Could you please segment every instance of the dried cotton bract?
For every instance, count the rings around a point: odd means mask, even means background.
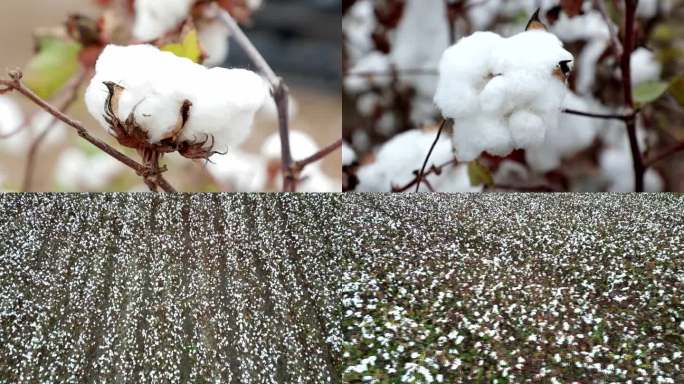
[[[253,72],[241,69],[207,68],[149,45],[140,45],[124,47],[109,45],[98,59],[95,75],[86,92],[86,101],[89,112],[123,145],[140,149],[146,147],[162,152],[171,152],[177,150],[184,156],[192,158],[205,158],[216,152],[223,153],[244,141],[248,135],[256,113],[268,95],[268,87],[264,80]],[[124,124],[124,129],[116,129],[116,122]]]
[[[434,100],[445,118],[452,118],[455,122],[453,139],[456,157],[461,161],[471,161],[485,151],[493,155],[505,156],[515,149],[524,149],[543,144],[546,130],[556,128],[566,91],[564,76],[574,57],[563,48],[560,39],[543,30],[530,30],[506,39],[492,32],[478,32],[464,38],[444,52],[440,65],[440,78]]]

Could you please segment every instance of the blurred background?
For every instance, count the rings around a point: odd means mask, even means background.
[[[345,190],[364,191],[403,191],[415,177],[434,139],[441,116],[433,102],[438,78],[438,66],[442,53],[450,44],[477,31],[493,31],[505,37],[521,32],[536,9],[541,8],[541,18],[574,56],[574,70],[569,79],[565,108],[607,114],[624,113],[621,73],[612,49],[609,25],[618,32],[624,23],[624,1],[556,0],[344,0],[343,5],[343,119]],[[505,158],[483,155],[475,163],[455,164],[448,135],[443,135],[428,166],[447,164],[439,175],[431,174],[422,189],[449,192],[490,190],[509,191],[634,191],[632,160],[624,123],[614,120],[600,120],[562,114],[559,134],[546,140],[546,148],[538,153],[517,150]],[[684,2],[679,0],[640,0],[636,14],[636,49],[632,57],[632,86],[637,98],[641,99],[641,111],[637,120],[639,142],[645,158],[650,158],[684,142],[684,31],[680,21],[684,19]],[[652,165],[645,174],[646,191],[684,191],[684,150]],[[605,18],[598,9],[604,8]]]
[[[261,4],[257,1],[250,16],[240,20],[243,29],[278,74],[285,78],[292,95],[291,111],[292,149],[295,159],[302,159],[339,138],[342,124],[341,99],[340,5],[338,1],[324,0],[266,0]],[[277,131],[276,111],[272,102],[268,102],[257,115],[253,133],[242,147],[207,166],[172,154],[162,160],[168,167],[167,179],[180,191],[276,191],[280,187],[274,164],[279,158],[279,143],[273,136]],[[73,129],[56,125],[36,150],[33,173],[27,190],[36,191],[143,191],[147,188],[134,173],[101,153],[76,135]],[[35,55],[34,33],[46,28],[59,29],[73,12],[98,19],[105,12],[107,0],[52,0],[48,3],[35,0],[1,0],[0,5],[0,69],[4,74],[10,69],[25,68]],[[32,144],[50,119],[21,97],[11,94],[0,96],[0,190],[20,191],[26,187],[27,162]],[[304,171],[300,191],[339,191],[341,176],[340,150]],[[120,148],[87,113],[80,91],[79,99],[71,108],[68,114],[83,122],[94,135]],[[215,65],[254,69],[238,45],[231,41],[227,47],[227,59],[217,61]],[[222,42],[211,41],[207,42],[223,49]],[[213,38],[224,40],[222,34],[216,33]],[[135,159],[138,154],[128,151]]]

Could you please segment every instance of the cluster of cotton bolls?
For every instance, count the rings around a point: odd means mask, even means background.
[[[169,32],[177,28],[184,20],[190,16],[190,11],[197,0],[135,0],[134,6],[135,12],[135,19],[133,27],[133,36],[140,41],[151,41],[162,37]],[[228,42],[229,30],[221,22],[216,19],[216,8],[207,8],[202,10],[201,17],[197,20],[198,36],[207,56],[204,64],[212,66],[221,64],[227,56],[229,48]],[[251,10],[256,10],[261,7],[262,0],[249,0],[244,4]]]
[[[416,170],[421,166],[435,138],[436,131],[415,129],[397,135],[383,145],[374,155],[374,161],[359,168],[357,175],[359,183],[355,191],[362,192],[389,192],[396,188],[402,188],[416,177],[411,171]],[[425,192],[430,191],[429,184],[435,192],[475,192],[483,190],[481,186],[472,186],[466,165],[449,165],[438,175],[432,174],[425,177],[427,184],[421,184],[419,191]],[[426,169],[430,169],[432,165],[441,166],[453,159],[453,155],[449,139],[444,136],[437,142]],[[349,157],[354,156],[353,152],[347,154],[347,164],[351,163]]]
[[[538,1],[530,0],[477,2],[468,6],[449,32],[447,11],[442,1],[417,1],[407,0],[395,28],[388,35],[389,51],[385,52],[378,43],[378,32],[388,28],[386,19],[378,16],[384,9],[371,1],[358,1],[346,11],[343,21],[348,68],[344,87],[358,114],[368,122],[349,127],[349,144],[359,155],[362,170],[368,159],[392,145],[392,136],[412,127],[435,123],[441,115],[454,120],[453,140],[454,154],[459,161],[470,161],[485,154],[506,157],[515,149],[524,149],[524,171],[508,163],[501,174],[525,174],[527,179],[548,183],[544,178],[550,171],[561,170],[570,190],[594,190],[629,191],[629,180],[634,180],[632,161],[625,128],[615,129],[615,122],[562,113],[563,109],[608,114],[626,113],[602,95],[598,82],[606,77],[602,66],[619,66],[608,50],[611,43],[610,25],[590,1],[583,1],[579,15],[568,15],[562,10],[547,20],[548,31],[534,30],[522,32],[521,14],[530,15],[540,6],[542,19],[559,9],[558,1]],[[654,51],[639,45],[631,55],[632,86],[661,79],[662,66]],[[637,17],[644,22],[671,9],[673,1],[639,1]],[[646,189],[655,191],[664,189],[664,181],[656,171],[648,170],[646,177]],[[570,91],[558,73],[558,65],[569,60],[574,68]],[[565,169],[566,164],[572,167],[589,154],[585,150],[597,151],[598,162],[582,162],[582,169]],[[652,144],[658,139],[646,134],[647,128],[640,120],[639,134],[643,144]],[[422,165],[423,157],[403,170],[403,179],[410,179],[413,171]],[[608,81],[619,82],[621,75],[618,68],[612,75]],[[449,47],[448,38],[450,31],[456,35],[456,44]],[[387,168],[386,173],[400,174],[394,164]],[[388,94],[396,93],[401,100],[395,105]],[[377,179],[370,181],[360,180],[361,185],[385,182]],[[573,56],[563,44],[572,44]],[[426,24],[420,20],[445,20]],[[472,30],[492,30],[472,34]],[[400,95],[408,85],[411,91]]]
[[[215,155],[207,165],[208,172],[223,186],[233,191],[242,192],[274,191],[282,190],[281,151],[281,141],[278,133],[274,133],[264,140],[258,153],[253,153],[243,150],[236,151],[230,156]],[[297,191],[304,192],[340,192],[340,184],[325,174],[318,161],[307,166],[300,176],[300,181],[297,185]],[[291,152],[294,160],[301,160],[316,153],[321,149],[314,139],[304,132],[296,130],[290,130],[290,138]]]
[[[249,134],[255,114],[268,96],[268,86],[262,78],[253,72],[241,69],[207,68],[168,52],[163,52],[151,45],[117,46],[111,45],[106,47],[96,63],[96,73],[86,92],[86,103],[89,111],[111,134],[115,135],[105,117],[108,102],[112,103],[113,113],[121,122],[128,120],[129,114],[146,134],[150,144],[156,144],[165,139],[174,138],[180,143],[206,143],[205,149],[209,151],[226,152],[243,142]],[[123,88],[115,103],[109,100],[109,92],[106,82],[112,82]],[[181,109],[187,100],[191,103],[187,119],[182,116]]]

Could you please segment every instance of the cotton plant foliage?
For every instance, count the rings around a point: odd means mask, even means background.
[[[105,83],[112,82],[123,89],[112,107],[113,114],[122,122],[132,117],[146,134],[149,144],[156,144],[173,137],[177,143],[203,144],[206,150],[214,152],[225,152],[243,142],[249,135],[256,111],[261,107],[268,95],[268,87],[265,81],[255,73],[244,69],[207,68],[168,52],[163,52],[151,45],[118,46],[108,45],[96,63],[96,73],[86,92],[86,103],[89,111],[111,135],[117,136],[105,118],[110,90]],[[191,105],[184,116],[183,107],[188,101]]]
[[[562,43],[556,36],[541,29],[532,29],[507,38],[492,32],[477,32],[460,40],[444,52],[439,67],[440,76],[434,100],[445,118],[454,119],[453,143],[457,159],[461,161],[472,161],[485,152],[499,156],[506,156],[515,149],[525,149],[542,145],[548,130],[556,129],[566,91],[564,79],[558,77],[560,63],[571,64],[573,55],[562,47]]]

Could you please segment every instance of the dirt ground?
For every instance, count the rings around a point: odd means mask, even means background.
[[[0,5],[0,69],[4,74],[8,69],[21,68],[33,55],[33,44],[32,33],[39,27],[46,27],[59,25],[69,13],[76,12],[87,15],[96,16],[100,12],[92,0],[51,0],[48,4],[35,0],[1,0]],[[318,87],[309,87],[300,83],[294,83],[290,87],[298,106],[298,113],[290,124],[293,128],[309,133],[321,147],[330,143],[340,137],[342,124],[341,109],[341,98],[338,92],[325,91]],[[54,165],[59,153],[63,148],[52,149],[40,151],[35,181],[32,189],[36,191],[50,191],[55,189],[53,175]],[[175,181],[178,189],[186,191],[197,191],[196,184],[201,183],[207,184],[207,180],[197,180],[198,168],[195,164],[189,162],[183,166],[170,170],[169,178]],[[14,156],[0,153],[0,166],[9,178],[10,185],[20,186],[26,162],[26,154]],[[243,148],[248,151],[258,151],[264,138],[277,130],[275,121],[268,119],[259,119],[255,125],[254,132]],[[94,134],[112,143],[112,139],[105,134],[86,111],[84,103],[81,99],[72,109],[71,115],[85,123]],[[341,153],[337,151],[323,161],[322,166],[327,175],[337,180],[341,180]],[[70,130],[67,146],[72,145],[80,139]],[[25,104],[25,111],[30,111],[31,105]]]

